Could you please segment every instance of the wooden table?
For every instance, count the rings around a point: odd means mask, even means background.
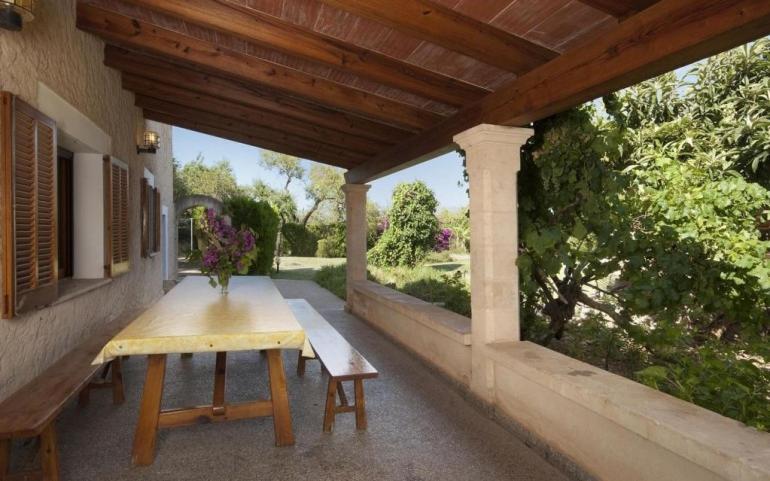
[[[203,422],[217,422],[264,416],[273,416],[276,446],[294,445],[281,349],[300,350],[309,357],[315,357],[304,331],[271,280],[266,277],[235,277],[231,279],[229,293],[224,296],[209,286],[207,277],[189,276],[105,345],[94,361],[99,364],[124,355],[148,355],[148,367],[133,447],[133,463],[139,465],[150,465],[154,459],[157,430]],[[211,405],[165,410],[161,408],[167,353],[216,352],[213,400]],[[226,351],[266,350],[270,383],[270,399],[233,404],[225,404]]]

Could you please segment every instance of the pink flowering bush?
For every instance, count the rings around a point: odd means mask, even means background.
[[[455,233],[449,228],[443,228],[436,234],[435,238],[434,251],[441,252],[449,250],[451,246],[451,241]]]
[[[251,265],[256,261],[258,250],[256,246],[256,235],[253,230],[245,227],[237,229],[225,222],[223,218],[217,215],[213,209],[208,209],[201,222],[201,231],[206,247],[201,251],[195,251],[192,257],[200,260],[202,273],[207,276],[212,287],[220,286],[222,293],[227,293],[230,277],[236,273],[243,275],[247,274]]]

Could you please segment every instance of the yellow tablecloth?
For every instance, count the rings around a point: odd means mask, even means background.
[[[304,331],[270,278],[251,276],[238,276],[231,278],[228,295],[221,295],[218,288],[212,288],[205,277],[189,276],[107,343],[94,360],[94,364],[102,363],[119,356],[134,355],[276,349],[301,349],[304,356],[314,357],[313,351]]]

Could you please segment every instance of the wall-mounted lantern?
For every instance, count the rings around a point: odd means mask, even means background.
[[[34,10],[35,0],[0,0],[0,28],[15,31],[21,31],[24,22],[32,21],[34,17]]]
[[[148,130],[144,132],[143,139],[143,145],[137,146],[137,153],[150,153],[155,154],[159,146],[159,134],[156,132]]]

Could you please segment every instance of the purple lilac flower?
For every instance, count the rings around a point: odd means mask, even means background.
[[[242,233],[243,252],[248,252],[252,251],[255,245],[255,239],[253,234],[248,230],[244,230]]]
[[[204,267],[208,269],[212,269],[216,267],[219,261],[219,254],[216,248],[210,245],[206,250],[203,256],[202,262]]]
[[[450,247],[450,243],[453,236],[453,231],[449,228],[442,228],[437,234],[435,238],[434,250],[438,252],[447,251]]]

